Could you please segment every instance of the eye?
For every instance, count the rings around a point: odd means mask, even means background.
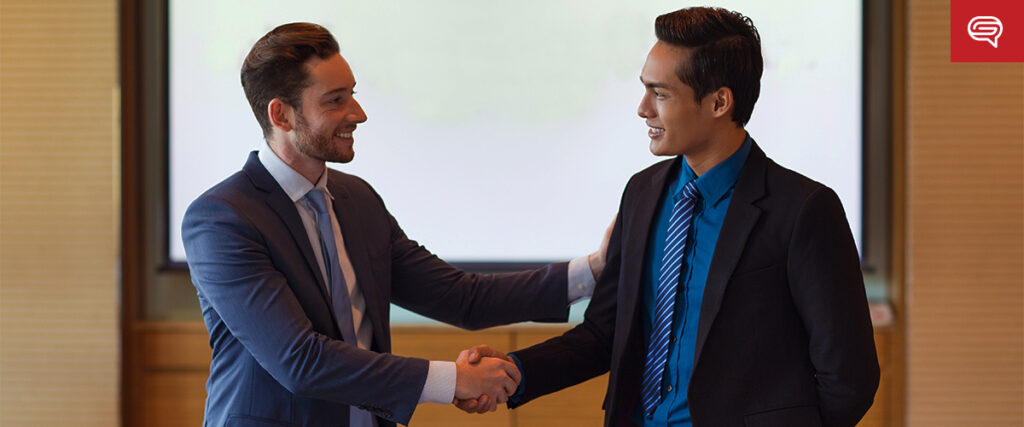
[[[663,99],[665,98],[665,94],[656,90],[654,92],[655,96],[659,99]]]
[[[341,101],[341,97],[335,97],[330,99],[326,102],[329,104],[336,104],[340,102]]]

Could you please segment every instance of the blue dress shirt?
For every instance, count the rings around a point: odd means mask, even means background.
[[[656,272],[660,271],[672,208],[687,183],[694,180],[702,197],[695,209],[690,235],[683,257],[684,262],[676,302],[662,389],[663,399],[650,419],[644,419],[641,407],[633,415],[634,422],[645,427],[691,426],[690,412],[687,397],[689,381],[692,374],[699,318],[707,275],[717,241],[733,192],[736,181],[750,151],[752,141],[749,134],[739,149],[727,159],[698,178],[683,158],[679,173],[671,176],[660,199],[656,217],[649,234],[642,281],[644,346],[646,350],[654,321],[655,292],[658,285]]]

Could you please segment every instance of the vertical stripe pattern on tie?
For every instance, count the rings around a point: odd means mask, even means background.
[[[669,344],[676,297],[682,269],[682,263],[694,210],[700,195],[693,180],[684,186],[679,199],[675,202],[670,219],[667,234],[655,302],[655,315],[646,355],[642,380],[641,397],[645,417],[650,418],[662,399],[662,385]]]

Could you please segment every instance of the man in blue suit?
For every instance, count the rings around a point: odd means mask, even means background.
[[[523,321],[566,321],[570,302],[588,296],[603,265],[603,253],[526,272],[484,275],[469,274],[452,267],[406,236],[374,190],[360,178],[326,168],[326,162],[347,162],[353,159],[353,132],[367,117],[353,96],[355,80],[332,35],[318,25],[301,23],[279,26],[258,41],[247,56],[241,71],[242,85],[267,142],[267,149],[252,153],[242,170],[204,193],[190,205],[183,222],[182,233],[193,282],[196,288],[213,350],[204,423],[209,426],[391,426],[408,423],[417,404],[489,396],[491,405],[504,402],[520,382],[517,368],[506,360],[490,359],[479,363],[430,361],[390,354],[389,306],[391,302],[443,322],[471,329]]]

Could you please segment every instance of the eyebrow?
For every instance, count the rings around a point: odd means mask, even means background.
[[[648,88],[655,89],[659,88],[666,89],[668,88],[665,84],[656,82],[648,82],[644,81],[643,77],[641,75],[640,80],[644,85],[644,86]]]
[[[326,97],[340,92],[344,92],[350,89],[348,86],[344,86],[329,91],[323,94],[322,97]],[[355,85],[352,85],[353,90]]]

